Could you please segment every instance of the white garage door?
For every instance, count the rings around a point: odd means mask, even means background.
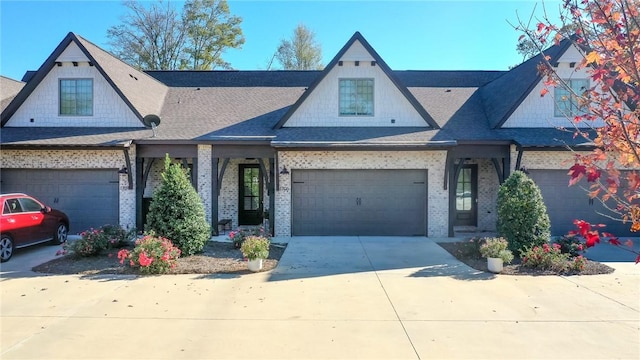
[[[427,170],[293,170],[292,175],[292,235],[359,235],[382,236],[425,236],[427,227]]]
[[[96,228],[108,224],[119,224],[119,194],[117,169],[101,170],[62,170],[28,169],[1,169],[0,174],[0,192],[5,193],[20,192],[36,197],[47,205],[65,212],[70,220],[70,233],[79,233],[92,227]]]

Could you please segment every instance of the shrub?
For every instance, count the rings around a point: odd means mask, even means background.
[[[62,254],[69,252],[73,255],[79,257],[84,257],[95,256],[108,247],[108,238],[102,229],[95,229],[91,228],[79,234],[81,238],[77,240],[63,243],[63,250]]]
[[[210,239],[211,229],[206,220],[204,206],[201,199],[187,177],[188,170],[184,170],[179,164],[172,164],[167,153],[165,160],[165,169],[162,175],[162,182],[160,188],[154,193],[147,216],[145,228],[147,232],[153,232],[160,236],[171,239],[184,255],[191,255],[201,252],[206,242]]]
[[[522,265],[528,267],[558,271],[565,271],[568,267],[569,254],[563,254],[560,250],[560,244],[555,244],[550,245],[545,243],[540,246],[536,246],[529,248],[525,248],[521,255],[522,257]]]
[[[136,229],[126,230],[120,226],[112,225],[104,225],[101,229],[104,235],[107,239],[107,244],[108,248],[119,248],[130,245],[136,237]]]
[[[105,249],[114,248],[119,248],[128,245],[135,236],[135,229],[128,231],[119,226],[109,225],[105,225],[100,228],[96,229],[91,228],[81,233],[80,232],[81,239],[65,242],[62,246],[62,250],[57,251],[56,255],[64,255],[69,252],[75,256],[80,257],[87,257],[97,255]]]
[[[539,246],[547,242],[550,237],[550,223],[546,208],[540,191],[536,184],[523,171],[515,171],[499,188],[497,203],[497,226],[498,234],[508,240],[510,250],[516,253],[528,247]]]
[[[513,253],[507,249],[508,245],[507,240],[501,237],[496,238],[486,238],[484,242],[480,247],[480,252],[483,257],[488,258],[500,258],[505,263],[510,263],[513,261],[514,257]]]
[[[229,238],[233,243],[235,248],[240,248],[244,240],[249,236],[258,236],[262,237],[269,238],[265,231],[263,227],[257,228],[244,228],[229,232]]]
[[[250,260],[261,259],[266,259],[269,254],[269,249],[270,241],[266,237],[260,236],[247,236],[244,240],[241,246],[241,251],[245,257]]]
[[[569,254],[570,257],[574,258],[580,255],[584,251],[585,247],[581,241],[577,236],[573,235],[566,235],[554,241],[560,246],[560,251],[563,253]]]
[[[147,235],[142,238],[135,241],[135,248],[131,251],[123,249],[118,252],[118,258],[123,265],[127,260],[129,266],[138,268],[143,274],[158,274],[165,273],[176,266],[176,261],[180,256],[181,252],[170,240],[152,235]]]

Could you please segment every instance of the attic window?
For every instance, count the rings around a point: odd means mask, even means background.
[[[339,116],[374,116],[374,79],[339,79]]]
[[[59,79],[59,114],[67,116],[93,116],[93,79]]]
[[[580,106],[577,97],[573,93],[577,94],[579,96],[589,89],[589,79],[564,79],[565,83],[570,87],[572,91],[559,85],[554,90],[554,101],[555,99],[554,114],[555,117],[572,117],[586,110],[584,106]]]

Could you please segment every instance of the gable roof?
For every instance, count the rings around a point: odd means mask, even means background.
[[[527,97],[543,77],[538,73],[538,66],[542,61],[542,56],[549,56],[552,62],[558,60],[566,51],[571,45],[570,39],[564,39],[560,43],[549,48],[542,53],[528,60],[512,69],[497,79],[484,86],[481,91],[481,94],[486,114],[491,128],[494,129],[501,127],[518,107]]]
[[[437,124],[431,116],[421,105],[402,83],[397,79],[393,72],[379,55],[364,38],[359,32],[355,32],[348,42],[342,48],[321,73],[305,92],[280,120],[276,126],[278,129],[283,127],[286,122],[330,72],[338,63],[343,56],[356,41],[359,41],[362,45],[372,57],[376,63],[395,86],[409,102],[426,122],[433,128],[438,128]]]
[[[8,78],[9,77],[0,76],[0,111],[3,111],[15,97],[24,86],[26,83],[19,81]]]
[[[137,70],[90,42],[75,34],[70,32],[61,42],[35,73],[31,75],[27,83],[8,106],[1,113],[1,125],[4,126],[11,117],[48,74],[55,65],[57,59],[71,43],[75,43],[98,71],[105,79],[123,101],[141,121],[146,114],[158,114],[162,107],[167,90],[165,85],[142,72]]]

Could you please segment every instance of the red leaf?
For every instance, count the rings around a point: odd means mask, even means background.
[[[601,175],[601,171],[599,170],[589,170],[587,173],[587,181],[590,182],[594,182],[598,179],[599,179]]]
[[[525,35],[524,34],[522,35],[518,38],[518,41],[520,41],[525,38]]]
[[[600,239],[597,231],[590,231],[591,232],[588,232],[586,238],[585,236],[587,248],[588,247],[592,247],[596,245],[596,244],[600,242]]]
[[[586,173],[586,167],[582,165],[575,163],[569,170],[568,175],[570,175],[571,179],[570,178],[569,186],[571,186],[577,183]]]
[[[640,263],[640,255],[638,255],[635,261],[636,264]]]
[[[537,31],[539,32],[543,30],[545,28],[545,24],[544,24],[540,22],[541,23],[538,23],[537,27]]]
[[[616,238],[612,238],[607,241],[612,245],[616,246],[620,246],[621,244],[621,242]]]
[[[628,239],[624,244],[628,247],[632,248],[633,246],[634,245],[632,240],[630,239]]]
[[[547,88],[543,88],[540,92],[540,97],[544,97],[549,91]]]

